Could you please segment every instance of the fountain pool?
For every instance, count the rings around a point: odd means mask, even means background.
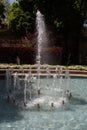
[[[0,130],[87,130],[87,79],[85,78],[71,78],[71,87],[70,87],[72,94],[72,98],[70,102],[65,106],[58,107],[56,103],[57,101],[56,99],[56,101],[53,108],[51,107],[46,106],[46,103],[44,107],[42,105],[39,111],[36,106],[32,110],[31,108],[27,109],[22,109],[18,107],[17,107],[13,104],[7,102],[5,97],[6,89],[5,83],[5,79],[0,79]],[[48,80],[44,78],[43,80],[42,78],[42,85],[45,86],[41,89],[43,89],[43,93],[45,93],[45,95],[54,95],[57,100],[57,89],[55,84],[54,92],[52,86],[50,85],[49,89],[43,84]],[[52,83],[52,79],[50,78],[48,79],[50,84]]]

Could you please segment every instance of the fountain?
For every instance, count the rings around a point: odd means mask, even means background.
[[[87,128],[87,78],[79,78],[75,77],[70,79],[69,73],[68,69],[67,71],[63,70],[63,68],[58,66],[56,68],[52,66],[48,65],[41,65],[41,59],[42,57],[41,52],[43,47],[42,46],[42,39],[40,35],[42,33],[38,32],[39,36],[36,41],[38,41],[40,37],[40,41],[39,42],[40,46],[40,50],[38,51],[37,52],[37,56],[36,60],[37,64],[37,67],[30,67],[27,71],[22,68],[16,71],[14,68],[14,70],[8,69],[6,71],[6,80],[1,78],[0,81],[0,130],[31,130],[82,130],[86,130]],[[42,16],[36,19],[40,20],[43,19],[43,15],[39,12],[37,12],[37,17],[38,15]],[[73,93],[73,97],[71,99],[71,92]],[[6,82],[6,87],[5,84],[5,80]],[[41,31],[40,28],[39,31]],[[37,24],[39,27],[38,23]]]
[[[7,96],[7,100],[8,98],[10,103],[11,102],[18,106],[23,107],[23,106],[27,108],[33,107],[33,108],[37,106],[38,107],[40,107],[40,105],[44,108],[45,106],[48,110],[48,106],[49,108],[55,106],[55,108],[61,106],[62,104],[62,100],[65,103],[69,103],[70,91],[70,79],[68,71],[67,73],[66,71],[65,76],[62,76],[62,73],[59,72],[60,70],[54,74],[52,74],[51,70],[49,67],[41,69],[40,67],[39,71],[37,70],[36,78],[34,74],[31,75],[32,72],[30,67],[30,71],[22,76],[22,72],[21,75],[21,77],[18,72],[16,72],[12,73],[11,70],[7,70],[6,73],[6,80]],[[43,71],[45,71],[45,79],[43,76]],[[43,80],[45,80],[44,84],[43,81]],[[54,71],[56,71],[55,69]]]
[[[40,109],[40,107],[49,109],[51,106],[53,109],[54,105],[56,107],[62,106],[61,105],[66,103],[69,102],[69,98],[71,93],[70,90],[70,82],[69,71],[66,71],[65,74],[65,80],[62,75],[63,73],[63,72],[62,68],[60,68],[56,67],[53,71],[55,72],[54,75],[51,71],[53,70],[48,66],[46,67],[42,67],[41,64],[41,60],[42,56],[41,53],[44,45],[45,46],[46,46],[47,40],[46,33],[46,29],[44,20],[44,16],[39,12],[41,11],[37,11],[36,18],[37,35],[38,33],[37,40],[37,49],[36,64],[37,62],[36,77],[32,72],[32,68],[30,67],[29,71],[26,73],[23,72],[25,71],[21,68],[20,67],[21,74],[20,76],[18,72],[12,72],[11,70],[7,70],[6,73],[6,82],[7,94],[7,98],[9,101],[14,103],[15,105],[27,108],[33,107],[33,108],[37,106],[38,109]],[[43,86],[42,80],[43,81],[42,77],[45,73],[46,82]],[[24,74],[23,76],[21,75]],[[44,91],[43,89],[44,87]]]

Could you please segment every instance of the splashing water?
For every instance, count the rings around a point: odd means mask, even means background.
[[[63,84],[63,78],[61,77],[62,71],[61,67],[58,71],[58,68],[57,68],[54,70],[53,70],[48,67],[45,68],[41,66],[42,62],[42,58],[43,58],[42,52],[45,47],[47,47],[47,41],[48,41],[46,29],[44,17],[40,12],[41,11],[37,11],[36,16],[36,20],[37,36],[37,55],[36,57],[37,69],[35,70],[36,78],[33,76],[33,71],[30,66],[29,72],[26,73],[25,74],[23,69],[22,71],[21,77],[20,74],[16,73],[13,74],[13,81],[12,85],[10,85],[12,80],[11,81],[12,75],[10,71],[6,71],[6,84],[8,85],[6,85],[8,96],[9,98],[11,94],[12,95],[12,99],[11,97],[12,103],[14,98],[15,98],[15,102],[18,102],[15,104],[20,104],[21,106],[25,105],[24,106],[28,105],[28,107],[30,106],[30,102],[36,105],[37,102],[38,109],[40,106],[40,102],[42,106],[44,104],[49,106],[49,103],[53,108],[54,104],[56,105],[61,105],[62,101],[62,100],[66,102],[65,96],[66,96],[66,90],[68,95],[69,95],[69,85],[70,87],[68,80],[69,82],[69,72],[66,73],[65,77],[66,81],[64,87]],[[46,79],[44,83],[43,84],[43,79],[41,79],[41,75],[43,76],[44,73],[46,75]],[[10,95],[9,93],[9,87],[12,86],[11,89]],[[52,80],[50,76],[54,77],[52,78]],[[51,71],[53,71],[53,75],[52,73]],[[23,73],[24,76],[22,76]],[[45,83],[46,81],[46,85]],[[44,91],[43,89],[44,87]],[[67,96],[68,98],[69,96]],[[68,99],[67,101],[69,101]],[[47,93],[48,92],[50,93]]]
[[[36,62],[39,66],[41,64],[42,54],[41,54],[43,47],[46,47],[47,45],[47,40],[48,42],[47,37],[47,35],[45,23],[44,16],[39,12],[41,11],[37,11],[36,16],[36,27],[38,36],[37,37],[37,51]]]

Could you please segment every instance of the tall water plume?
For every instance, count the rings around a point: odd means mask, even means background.
[[[40,12],[41,11],[37,11],[36,16],[36,22],[37,36],[37,50],[36,61],[38,65],[40,65],[43,57],[42,54],[43,49],[42,51],[43,47],[47,47],[47,40],[48,42],[46,29],[44,17]]]

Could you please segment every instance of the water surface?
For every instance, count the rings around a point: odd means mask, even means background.
[[[72,93],[72,97],[73,96],[70,103],[69,104],[68,109],[66,109],[62,107],[58,108],[59,107],[55,107],[52,109],[48,104],[48,107],[46,103],[44,106],[42,106],[41,110],[38,111],[37,109],[30,109],[24,110],[20,108],[18,108],[12,104],[8,103],[5,98],[6,89],[5,88],[5,81],[4,79],[0,79],[0,130],[87,130],[87,79],[85,78],[72,78],[71,81],[70,85],[70,89]],[[43,94],[43,93],[47,96],[53,95],[56,99],[57,95],[57,88],[56,84],[55,87],[52,86],[53,81],[50,79],[48,83],[51,85],[47,87],[44,85],[40,86],[42,87],[42,96]],[[48,79],[42,79],[42,84],[46,84],[47,80]]]

